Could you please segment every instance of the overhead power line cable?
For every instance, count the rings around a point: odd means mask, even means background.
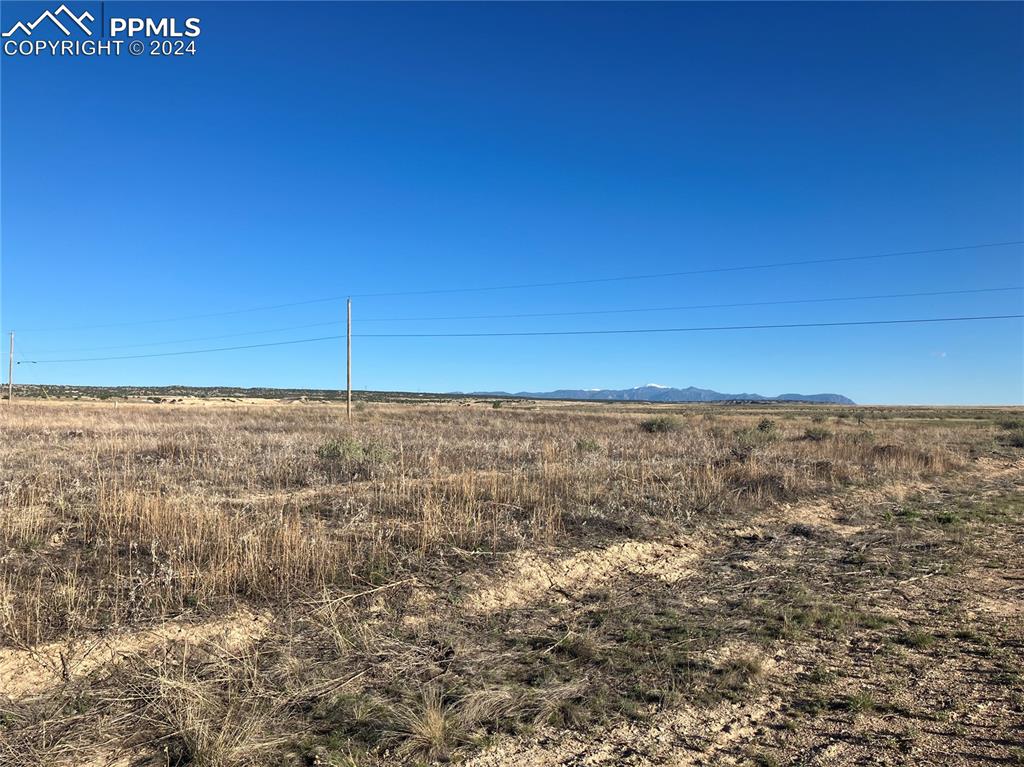
[[[267,334],[319,327],[338,326],[345,325],[345,320],[338,320],[258,330],[194,338],[146,342],[130,344],[109,345],[93,347],[83,347],[74,349],[54,350],[39,349],[36,354],[56,354],[79,353],[89,351],[98,351],[172,345],[183,343],[195,343],[207,341]]]
[[[434,321],[447,320],[513,319],[528,318],[599,315],[722,308],[731,308],[842,302],[898,298],[927,297],[1019,291],[1024,290],[1024,286],[1008,287],[882,294],[842,297],[808,298],[765,301],[719,303],[616,309],[610,309],[525,313],[430,316],[411,317],[359,318],[359,323],[374,322]]]
[[[48,328],[35,328],[19,329],[23,332],[52,332],[155,324],[242,314],[321,303],[341,301],[347,298],[369,298],[483,292],[572,286],[658,279],[706,274],[751,271],[789,267],[866,261],[977,250],[1022,245],[1024,240],[1007,241],[928,249],[900,251],[868,255],[792,260],[760,264],[712,267],[679,271],[555,281],[468,287],[458,287],[364,293],[354,293],[225,311],[155,319],[146,319],[109,323]]]
[[[1022,291],[1024,286],[881,294],[839,297],[810,298],[767,301],[741,302],[613,309],[526,313],[401,317],[382,318],[378,317],[359,318],[359,323],[382,322],[409,322],[455,320],[507,319],[604,315],[702,309],[790,305],[917,297],[926,297]],[[76,354],[84,352],[139,348],[199,342],[266,334],[318,327],[339,326],[345,324],[344,320],[338,320],[200,337],[181,339],[53,350],[38,349],[33,357],[42,354]]]
[[[967,316],[953,317],[880,320],[793,323],[657,328],[592,330],[560,331],[528,331],[464,333],[433,333],[429,334],[403,333],[360,334],[354,337],[365,338],[447,338],[482,337],[558,336],[643,334],[776,329],[913,324],[1012,319],[1024,318],[1024,314],[1007,315]]]
[[[270,347],[310,343],[342,339],[343,335],[328,336],[246,345],[205,349],[130,355],[52,360],[26,360],[16,364],[42,364],[121,360],[177,356]]]
[[[569,286],[690,276],[705,274],[749,271],[776,268],[874,260],[990,248],[1024,244],[1024,241],[1017,240],[964,246],[908,251],[901,251],[868,255],[796,260],[759,264],[707,268],[679,271],[572,280],[511,284],[481,287],[443,288],[434,289],[353,294],[352,298],[390,297],[526,289]]]
[[[535,331],[403,334],[355,334],[355,338],[454,338],[563,336],[634,334],[650,334],[725,331],[870,326],[1024,319],[1024,314],[876,320],[739,325],[628,329],[549,331]],[[134,355],[46,360],[27,360],[17,364],[72,363],[151,358],[190,355],[310,343],[344,339],[343,334],[239,346]]]

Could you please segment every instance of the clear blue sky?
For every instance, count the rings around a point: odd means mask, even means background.
[[[341,333],[341,325],[185,343],[162,343],[341,320],[341,301],[219,317],[84,330],[41,329],[167,318],[359,293],[565,280],[1024,240],[1024,4],[347,5],[328,3],[106,3],[106,15],[199,16],[203,27],[195,58],[2,58],[2,326],[16,331],[21,360],[132,354],[276,341]],[[355,388],[433,391],[633,386],[650,382],[762,393],[835,391],[861,402],[1014,403],[1024,402],[1024,333],[1020,319],[1000,322],[635,336],[457,339],[356,339]],[[780,300],[1024,285],[1024,249],[1018,246],[894,259],[538,289],[355,300],[355,333],[545,330],[752,324],[1022,313],[1021,292],[549,318],[369,323],[381,317],[563,311]],[[18,366],[16,382],[339,387],[344,383],[343,341],[191,356]],[[56,4],[3,2],[3,28]],[[99,13],[99,3],[69,2],[74,10]]]

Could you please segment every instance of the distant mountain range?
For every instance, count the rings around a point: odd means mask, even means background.
[[[788,401],[854,405],[851,399],[842,395],[832,393],[808,394],[810,395],[790,393],[769,397],[754,393],[745,393],[733,394],[691,387],[681,389],[654,384],[649,384],[625,390],[599,389],[568,389],[545,392],[473,392],[480,396],[501,396],[536,399],[595,400],[656,402],[704,402],[727,401]]]

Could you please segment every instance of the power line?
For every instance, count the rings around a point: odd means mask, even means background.
[[[742,325],[630,329],[560,331],[531,331],[417,334],[362,334],[356,337],[365,338],[450,338],[475,337],[553,336],[640,334],[673,333],[684,332],[721,331],[856,326],[910,324],[1012,319],[1024,318],[1024,313],[1023,314],[1000,315],[878,320]]]
[[[722,267],[714,267],[691,270],[573,280],[511,284],[481,287],[447,288],[355,294],[351,296],[362,298],[444,294],[554,287],[666,278],[716,273],[724,273],[786,267],[873,260],[962,251],[1024,244],[1021,240],[1011,241],[932,249],[894,252],[868,255],[798,260],[759,264]]]
[[[38,349],[36,354],[81,353],[79,352],[110,350],[172,345],[182,343],[189,343],[266,334],[319,327],[336,326],[345,324],[344,320],[313,323],[268,329],[185,339],[159,341],[130,344],[112,345],[93,347],[85,347],[74,349],[54,350]]]
[[[789,267],[864,261],[956,252],[1022,245],[1024,239],[950,247],[894,252],[866,255],[785,261],[761,264],[715,267],[680,271],[558,281],[498,285],[368,293],[356,293],[224,311],[155,319],[146,319],[109,323],[60,327],[19,329],[19,332],[56,332],[74,330],[95,329],[175,322],[196,319],[227,316],[322,303],[341,301],[350,297],[368,298],[482,292],[557,287],[645,280],[718,273],[727,273]]]
[[[815,298],[709,304],[699,304],[636,308],[527,313],[434,316],[374,318],[360,318],[358,322],[390,322],[456,320],[502,319],[595,315],[721,308],[730,308],[838,302],[897,298],[926,297],[1017,291],[1024,290],[1024,286],[1007,287],[882,294],[842,297]]]
[[[1022,319],[1024,314],[1001,315],[850,321],[772,324],[630,329],[561,331],[525,331],[503,332],[411,334],[355,334],[356,338],[443,338],[561,336],[670,333],[803,328],[868,326]],[[17,364],[37,364],[106,361],[177,356],[301,344],[343,339],[344,335],[328,336],[239,346],[133,355],[50,360],[25,360]]]
[[[329,336],[246,345],[205,349],[145,354],[50,360],[24,360],[17,364],[42,364],[121,360],[176,356],[219,352],[309,343],[341,339],[342,335]]]
[[[1024,290],[1024,286],[881,294],[841,297],[811,298],[763,301],[615,309],[527,313],[376,318],[360,318],[359,323],[380,322],[396,322],[456,320],[504,319],[603,315],[701,309],[789,305],[916,297],[926,297],[1020,291]],[[219,335],[172,340],[55,350],[38,349],[35,354],[53,354],[140,348],[198,342],[266,334],[318,327],[337,326],[343,325],[345,321],[339,320]]]
[[[148,319],[99,324],[56,327],[18,329],[18,332],[62,332],[75,330],[100,329],[119,327],[130,327],[139,325],[162,324],[198,319],[214,318],[314,304],[341,301],[346,297],[326,297],[271,305],[267,305],[220,312],[205,313],[155,319]]]

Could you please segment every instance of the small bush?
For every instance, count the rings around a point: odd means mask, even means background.
[[[823,414],[816,414],[812,416],[811,421],[814,423],[825,423],[827,417]]]
[[[667,433],[677,431],[680,427],[679,421],[676,417],[667,415],[653,417],[645,420],[640,423],[640,429],[647,433]]]
[[[776,424],[773,419],[766,417],[760,420],[757,426],[757,430],[762,433],[766,434],[774,432],[776,428]]]
[[[595,453],[600,451],[600,444],[595,440],[588,438],[581,438],[576,440],[575,446],[576,451],[580,453]]]
[[[764,431],[752,429],[745,429],[735,432],[733,436],[734,442],[732,449],[733,456],[740,460],[743,460],[750,456],[757,448],[765,446],[775,441],[775,434],[771,431]]]
[[[320,458],[326,460],[333,460],[357,458],[362,456],[362,446],[357,442],[349,438],[329,440],[320,445],[316,450],[316,455]]]
[[[808,427],[804,433],[804,438],[811,441],[823,441],[827,439],[831,436],[831,432],[827,429],[822,427]]]
[[[392,457],[390,450],[383,445],[375,443],[363,444],[349,437],[329,440],[319,446],[316,450],[317,457],[331,465],[335,465],[346,472],[363,473],[373,474],[391,461]]]

